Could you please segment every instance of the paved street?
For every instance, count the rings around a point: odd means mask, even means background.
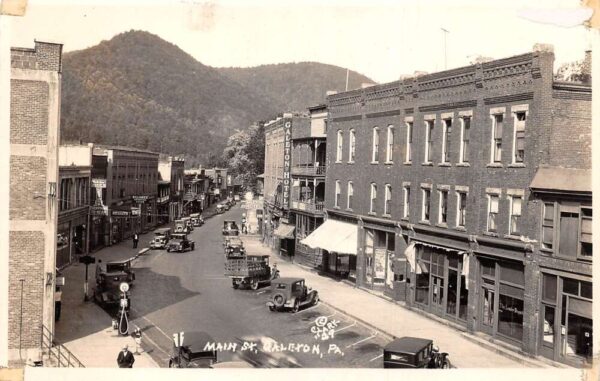
[[[270,294],[270,287],[263,287],[256,291],[232,289],[230,278],[224,277],[224,261],[221,230],[223,220],[228,218],[241,219],[241,209],[237,205],[233,210],[208,220],[204,226],[195,229],[189,236],[196,242],[196,251],[181,253],[168,253],[164,251],[156,251],[135,261],[136,283],[132,290],[133,322],[143,330],[145,339],[155,347],[151,354],[157,363],[166,366],[171,343],[171,334],[175,332],[199,330],[209,333],[217,343],[237,343],[237,339],[267,337],[283,345],[294,344],[294,348],[281,352],[289,357],[290,363],[305,367],[381,367],[381,347],[385,342],[384,338],[352,319],[322,305],[305,309],[296,314],[288,312],[270,312],[265,304]],[[332,340],[315,339],[311,329],[316,318],[324,315],[337,326]],[[225,350],[219,353],[219,361],[227,361],[244,354],[239,350]],[[252,361],[268,367],[270,354],[262,356],[252,355]],[[298,353],[297,344],[307,344],[310,348],[309,353]],[[318,343],[318,352],[314,347]]]

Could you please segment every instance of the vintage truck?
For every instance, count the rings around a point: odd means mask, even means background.
[[[248,286],[253,290],[257,290],[260,284],[270,284],[271,280],[278,277],[278,272],[274,266],[273,272],[269,264],[269,255],[252,255],[246,254],[242,255],[238,252],[232,254],[226,253],[225,271],[225,275],[232,279],[232,288],[237,289],[241,286]]]

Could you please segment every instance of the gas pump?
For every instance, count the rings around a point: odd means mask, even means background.
[[[120,307],[118,315],[118,331],[120,335],[127,336],[129,331],[129,322],[128,318],[129,300],[127,294],[129,287],[128,283],[124,282],[120,284],[119,288],[122,293],[120,301]]]

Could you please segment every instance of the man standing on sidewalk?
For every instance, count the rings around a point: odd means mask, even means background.
[[[117,361],[119,368],[132,368],[133,364],[135,361],[133,354],[128,350],[128,346],[129,345],[125,344],[122,351],[121,352],[120,351],[118,356]]]
[[[135,234],[134,232],[133,239],[133,247],[134,249],[137,248],[138,243],[139,239],[139,236],[137,232]]]

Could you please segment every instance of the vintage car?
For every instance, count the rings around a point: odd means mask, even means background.
[[[251,343],[256,344],[257,351],[248,350],[238,352],[238,356],[243,360],[255,367],[260,368],[298,368],[302,367],[299,361],[294,356],[287,352],[283,352],[264,350],[267,348],[275,348],[282,345],[272,338],[267,336],[244,336],[235,340],[242,346],[246,343]]]
[[[174,343],[168,366],[171,368],[208,368],[217,362],[217,350],[206,350],[207,344],[214,344],[215,342],[211,336],[204,332],[198,331],[193,331],[189,332],[184,332],[183,339],[183,345],[177,347]]]
[[[187,224],[187,221],[183,219],[178,219],[180,220],[176,220],[175,223],[174,233],[186,233],[184,234],[190,233],[191,230],[189,228]]]
[[[231,220],[225,220],[223,224],[223,228],[222,233],[225,236],[238,236],[239,234],[239,230],[238,226],[235,221]]]
[[[383,364],[384,368],[440,368],[444,369],[451,367],[447,352],[439,352],[439,349],[433,345],[433,340],[413,337],[402,337],[394,340],[384,347],[383,352]]]
[[[183,233],[172,233],[171,238],[167,244],[166,247],[167,252],[171,252],[174,251],[179,252],[183,252],[189,249],[191,251],[195,250],[195,245],[194,241],[188,239],[187,234]]]
[[[237,257],[243,257],[245,254],[245,249],[242,240],[236,236],[225,236],[224,243],[224,248],[226,256]]]
[[[194,230],[193,227],[193,225],[191,217],[182,217],[181,219],[185,225],[188,229],[188,233]]]
[[[196,227],[202,226],[204,224],[204,220],[201,214],[199,213],[194,213],[190,214],[191,221],[193,226]]]
[[[169,228],[162,228],[155,230],[153,239],[151,240],[149,245],[151,249],[165,249],[166,245],[170,238],[171,234],[171,229]]]
[[[283,310],[290,307],[293,313],[297,312],[300,308],[305,306],[316,305],[319,300],[318,292],[307,287],[303,278],[278,278],[271,281],[271,292],[272,296],[271,300],[266,303],[270,311]]]
[[[119,288],[122,283],[132,284],[135,279],[135,274],[131,269],[131,262],[133,258],[122,261],[115,261],[104,264],[99,260],[95,271],[96,285],[93,292],[94,300],[103,306],[118,306],[123,295]],[[126,307],[129,309],[131,303]],[[130,297],[127,291],[126,296]]]
[[[218,204],[216,207],[216,212],[220,214],[226,212],[224,211],[229,210],[222,204]]]

